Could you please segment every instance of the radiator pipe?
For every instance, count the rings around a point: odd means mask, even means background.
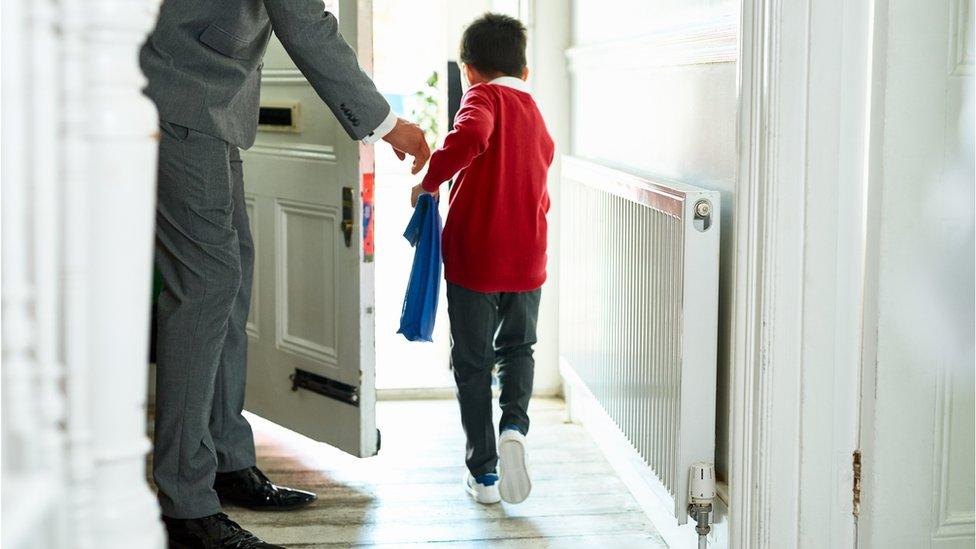
[[[698,545],[699,549],[706,549],[707,545],[707,537],[711,529],[709,519],[712,508],[711,504],[700,504],[694,503],[689,506],[689,515],[696,520],[696,527],[695,529],[698,534]]]

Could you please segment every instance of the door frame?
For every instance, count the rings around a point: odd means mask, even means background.
[[[747,548],[808,546],[855,547],[857,523],[852,513],[853,453],[857,446],[864,260],[867,121],[870,108],[873,5],[856,0],[808,0],[797,5],[780,0],[743,0],[741,7],[738,125],[738,166],[735,224],[736,253],[734,283],[729,475],[731,547]]]

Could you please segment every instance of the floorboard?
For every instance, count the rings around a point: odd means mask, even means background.
[[[493,548],[553,548],[624,547],[631,549],[667,547],[581,426],[564,422],[563,402],[555,399],[534,400],[530,412],[533,422],[528,439],[534,493],[523,504],[478,505],[462,489],[464,446],[456,404],[452,401],[390,401],[378,403],[378,424],[383,433],[383,448],[375,458],[357,459],[252,416],[260,467],[277,483],[315,490],[320,500],[304,510],[286,513],[262,513],[229,506],[225,512],[266,540],[295,548],[380,546],[384,547]]]

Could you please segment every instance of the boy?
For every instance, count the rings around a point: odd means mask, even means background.
[[[421,193],[436,193],[442,183],[457,175],[450,193],[450,209],[443,232],[442,243],[452,341],[451,364],[455,377],[463,427],[467,440],[465,488],[479,503],[521,502],[529,495],[531,484],[526,466],[525,439],[529,426],[527,409],[532,390],[537,319],[542,285],[546,277],[547,213],[550,203],[546,188],[547,171],[553,159],[554,145],[540,113],[526,86],[526,30],[515,18],[489,13],[473,22],[464,32],[460,52],[461,69],[469,85],[455,119],[454,129],[446,136],[443,146],[432,155],[426,177],[412,191],[413,204]],[[500,405],[502,412],[497,450],[492,418],[491,375],[496,363],[501,390]]]

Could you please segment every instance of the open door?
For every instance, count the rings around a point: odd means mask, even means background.
[[[872,79],[881,108],[872,109],[868,201],[863,329],[859,466],[857,547],[868,549],[886,547],[923,547],[929,549],[972,549],[976,543],[976,400],[973,389],[976,375],[974,270],[973,219],[976,82],[973,77],[976,46],[973,2],[930,2],[917,0],[884,6],[876,16],[875,69]]]
[[[374,305],[372,249],[372,148],[351,140],[290,59],[279,41],[273,36],[264,60],[260,126],[255,146],[243,153],[246,198],[255,244],[255,269],[251,311],[248,324],[249,352],[246,409],[278,424],[361,457],[376,454],[380,439],[375,423],[374,340]],[[370,0],[326,1],[327,9],[338,16],[343,37],[359,52],[360,62],[368,72],[372,67]]]

